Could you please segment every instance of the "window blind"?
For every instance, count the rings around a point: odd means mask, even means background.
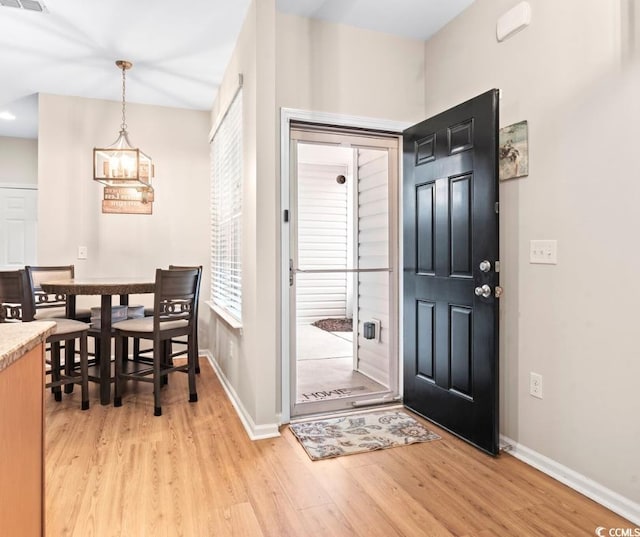
[[[211,299],[214,304],[226,311],[238,320],[241,320],[242,306],[242,262],[241,257],[242,209],[242,91],[241,88],[237,93],[215,132],[211,141],[211,223],[212,227],[211,260]]]

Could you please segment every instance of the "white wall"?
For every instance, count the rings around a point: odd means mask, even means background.
[[[0,184],[7,183],[14,185],[35,185],[37,181],[38,160],[37,162],[38,141],[34,139],[7,137],[0,137]]]
[[[640,183],[637,176],[637,153],[640,75],[634,64],[620,71],[621,31],[619,2],[531,0],[532,25],[501,44],[495,40],[495,19],[516,3],[512,0],[479,0],[426,44],[426,115],[434,114],[495,86],[503,91],[500,109],[502,126],[526,119],[529,123],[530,176],[501,183],[501,281],[506,293],[501,300],[501,433],[636,502],[640,502],[640,465],[637,458],[640,441],[640,401],[637,388],[640,375],[637,338],[640,259],[638,247]],[[529,241],[533,239],[558,239],[558,265],[529,265]],[[543,374],[543,400],[528,395],[529,372]]]
[[[101,214],[102,184],[92,181],[93,147],[109,145],[117,137],[121,115],[119,102],[40,94],[39,106],[38,186],[38,259],[40,264],[75,264],[77,276],[153,276],[156,268],[172,264],[191,265],[202,264],[204,268],[202,289],[209,288],[209,148],[208,144],[209,116],[206,112],[127,103],[127,122],[131,140],[152,157],[155,165],[155,199],[152,215]],[[88,260],[76,260],[78,245],[88,246]],[[207,348],[206,330],[201,330],[200,346]],[[152,295],[137,297],[143,302],[152,304]]]

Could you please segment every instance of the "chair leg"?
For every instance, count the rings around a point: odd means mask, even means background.
[[[66,340],[64,343],[64,351],[65,363],[64,367],[65,375],[70,378],[73,376],[73,372],[75,364],[75,340]],[[74,389],[74,383],[72,382],[64,385],[64,393],[67,394],[72,393]]]
[[[100,362],[101,358],[100,351],[100,338],[96,336],[95,338],[94,336],[94,357],[95,365],[99,367]]]
[[[121,378],[123,353],[123,336],[115,336],[115,350],[114,395],[114,406],[118,407],[122,406],[122,382]]]
[[[161,343],[161,348],[159,352],[162,362],[162,368],[169,367],[171,366],[171,355],[172,349],[171,340],[166,340]],[[163,386],[168,385],[168,374],[162,375],[161,384]]]
[[[161,403],[161,392],[162,379],[160,375],[161,369],[161,364],[165,358],[164,351],[166,347],[165,344],[156,340],[154,343],[155,353],[154,351],[153,370],[153,377],[154,409],[154,416],[162,416]]]
[[[60,359],[60,342],[55,342],[51,344],[51,348],[50,352],[51,356],[51,378],[52,382],[58,382],[60,379],[61,360]],[[52,386],[52,391],[54,395],[54,399],[57,401],[62,401],[62,391],[60,386]]]
[[[194,339],[190,337],[188,340],[188,353],[187,351],[188,368],[189,402],[197,402],[198,398],[196,388],[196,372],[197,356],[198,354]]]
[[[199,353],[198,335],[197,326],[197,321],[196,324],[194,331],[193,340],[194,338],[195,356],[195,372],[196,374],[200,374]]]
[[[86,410],[89,409],[89,399],[88,376],[88,360],[87,337],[86,331],[82,333],[80,340],[80,357],[81,379],[81,396],[82,400],[81,405],[82,410]]]

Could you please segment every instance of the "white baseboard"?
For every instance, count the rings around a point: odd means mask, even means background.
[[[278,423],[256,425],[251,416],[244,407],[234,388],[229,381],[212,354],[208,351],[200,351],[200,356],[206,356],[208,360],[211,364],[223,387],[242,423],[248,435],[251,440],[258,440],[280,436]]]
[[[550,476],[611,510],[636,525],[640,526],[640,504],[633,501],[615,492],[587,477],[533,450],[506,437],[501,434],[500,439],[501,445],[505,446],[505,451],[518,459]]]

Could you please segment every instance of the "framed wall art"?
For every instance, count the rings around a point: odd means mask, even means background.
[[[527,176],[529,169],[528,140],[528,124],[526,120],[502,128],[499,132],[499,180],[505,180]]]

